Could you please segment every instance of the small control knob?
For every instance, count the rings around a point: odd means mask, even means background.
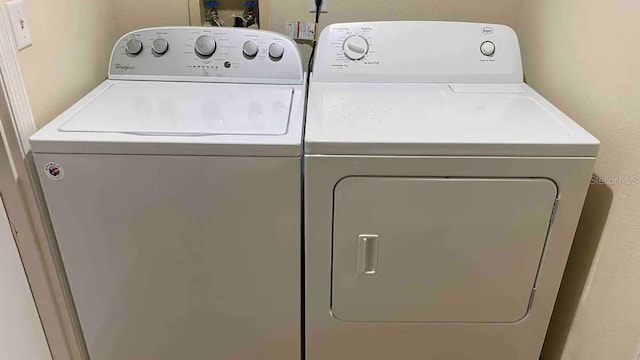
[[[354,35],[349,37],[344,41],[343,46],[343,50],[346,57],[352,60],[359,60],[363,58],[367,53],[369,49],[369,45],[366,39],[358,35]]]
[[[135,56],[141,53],[143,46],[142,42],[139,40],[134,38],[129,40],[128,40],[125,47],[128,54]]]
[[[206,58],[212,56],[216,49],[216,42],[211,36],[207,35],[202,35],[197,38],[195,44],[194,48],[196,53],[200,56]]]
[[[254,41],[252,40],[248,40],[250,41],[246,41],[243,45],[243,52],[245,56],[249,58],[253,58],[258,54],[259,48],[258,44]]]
[[[481,45],[480,49],[482,54],[489,57],[494,55],[496,50],[495,44],[490,41],[486,41],[481,44]]]
[[[153,42],[152,46],[152,50],[155,54],[159,55],[163,55],[168,51],[169,45],[167,41],[162,38],[158,38]]]
[[[270,45],[269,50],[269,55],[271,59],[275,60],[279,60],[283,57],[284,53],[284,47],[281,43],[277,42],[275,42]]]

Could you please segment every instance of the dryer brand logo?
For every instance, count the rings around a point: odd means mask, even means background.
[[[50,162],[46,164],[44,168],[46,175],[50,178],[54,180],[61,180],[64,175],[64,171],[61,165],[57,163],[51,162]]]
[[[135,69],[135,66],[131,65],[129,65],[115,64],[115,69],[120,70],[126,71]]]
[[[482,29],[482,33],[486,35],[489,35],[493,33],[494,31],[495,30],[491,27],[485,27]]]

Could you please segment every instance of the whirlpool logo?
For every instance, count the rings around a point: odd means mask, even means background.
[[[45,164],[44,170],[47,176],[53,180],[61,180],[64,175],[64,171],[61,165],[57,163],[53,162],[49,162]]]
[[[125,71],[131,70],[135,69],[135,66],[131,65],[129,65],[115,64],[115,69]]]

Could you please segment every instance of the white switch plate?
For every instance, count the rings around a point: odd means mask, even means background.
[[[293,39],[300,40],[310,40],[315,41],[317,38],[317,25],[312,22],[298,21],[296,22],[290,22],[286,23],[286,34]]]
[[[321,11],[319,12],[324,13],[328,12],[328,4],[329,0],[322,0]],[[316,10],[315,0],[308,0],[309,4],[309,11],[315,14]]]
[[[298,35],[298,22],[288,22],[286,23],[285,34],[288,36],[293,39],[296,39]]]
[[[7,3],[7,7],[9,14],[14,36],[18,50],[21,50],[32,45],[32,41],[30,32],[24,9],[22,0],[15,0]]]

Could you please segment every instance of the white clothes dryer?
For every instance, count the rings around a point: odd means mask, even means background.
[[[409,360],[538,360],[564,270],[600,142],[524,83],[520,51],[516,33],[504,25],[434,22],[375,22],[336,24],[327,27],[320,36],[309,91],[305,151],[306,360],[398,359]]]

